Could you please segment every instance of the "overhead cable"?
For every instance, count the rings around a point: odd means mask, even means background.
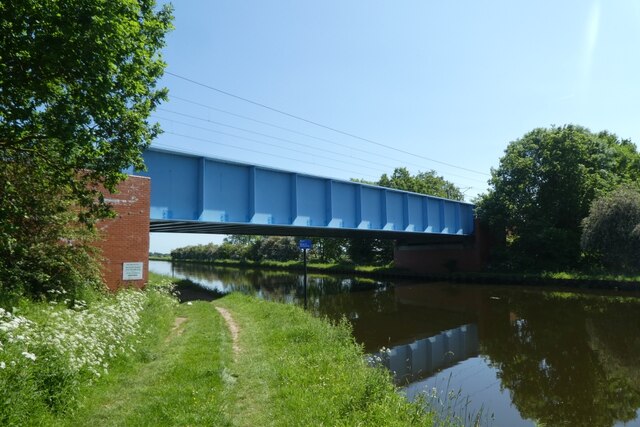
[[[295,115],[259,102],[248,99],[200,82],[194,80],[165,70],[165,74],[178,78],[191,83],[246,102],[286,116],[347,136],[360,140],[388,149],[443,165],[470,172],[489,176],[490,174],[441,161],[414,153],[395,147],[390,146],[382,143],[347,132]]]

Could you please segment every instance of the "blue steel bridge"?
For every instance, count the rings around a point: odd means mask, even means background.
[[[325,237],[373,237],[425,242],[459,242],[474,233],[473,204],[348,181],[337,180],[180,152],[150,148],[143,155],[148,170],[137,174],[151,178],[150,231],[225,234],[254,234]]]

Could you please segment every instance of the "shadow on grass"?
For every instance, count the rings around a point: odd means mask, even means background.
[[[184,279],[176,282],[175,291],[180,302],[181,303],[192,301],[212,301],[221,298],[226,295],[226,294],[217,290],[203,287],[187,279]]]

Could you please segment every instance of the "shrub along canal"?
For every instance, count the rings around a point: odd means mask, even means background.
[[[493,414],[497,426],[532,426],[536,422],[551,426],[640,426],[640,298],[638,294],[615,292],[582,292],[520,286],[467,285],[443,283],[383,282],[340,275],[309,275],[308,307],[315,314],[337,320],[344,316],[352,323],[354,338],[395,372],[397,381],[411,400],[420,393],[434,394],[447,403],[447,395],[461,395],[453,401],[461,412],[482,410],[484,414]],[[279,271],[241,270],[195,264],[174,264],[164,261],[150,261],[150,271],[189,279],[205,288],[225,292],[237,291],[287,303],[304,304],[302,275]]]

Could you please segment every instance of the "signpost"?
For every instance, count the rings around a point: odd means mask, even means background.
[[[299,240],[299,248],[303,250],[304,270],[304,309],[307,310],[307,250],[312,248],[312,241],[307,239]]]

